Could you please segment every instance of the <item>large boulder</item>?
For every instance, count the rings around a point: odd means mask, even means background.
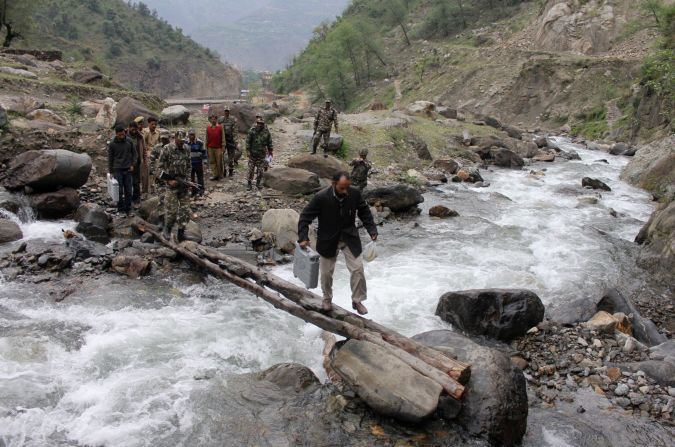
[[[182,105],[175,105],[163,109],[159,120],[160,124],[170,125],[181,124],[187,124],[189,120],[190,115],[190,111],[186,107]]]
[[[80,154],[60,149],[54,150],[32,150],[21,153],[10,162],[7,171],[2,176],[5,187],[11,190],[20,189],[28,186],[37,190],[47,190],[52,191],[62,187],[79,188],[87,182],[92,166],[92,161],[88,154]]]
[[[415,115],[421,114],[424,115],[431,115],[436,111],[436,106],[433,102],[427,101],[419,100],[408,106],[406,110],[408,114]]]
[[[432,217],[444,218],[451,217],[455,217],[460,216],[458,212],[447,207],[443,205],[437,205],[429,208],[429,215]]]
[[[250,103],[244,103],[228,104],[220,103],[218,104],[209,104],[209,114],[215,114],[222,120],[224,113],[224,109],[226,106],[230,108],[230,116],[234,117],[237,121],[239,133],[247,133],[255,123],[257,111]]]
[[[23,238],[23,234],[18,224],[10,220],[6,219],[0,219],[0,245],[8,242],[12,242]]]
[[[480,289],[446,293],[440,298],[435,314],[459,329],[470,335],[483,335],[496,339],[506,341],[525,334],[531,328],[543,320],[545,308],[540,299],[535,293],[528,290],[516,289]]]
[[[424,198],[418,190],[410,186],[401,184],[384,186],[373,188],[367,188],[363,194],[365,200],[372,206],[379,203],[381,206],[386,207],[395,212],[402,212],[417,207],[417,205],[424,202]]]
[[[123,98],[117,103],[116,112],[117,113],[115,125],[122,124],[120,125],[126,126],[139,116],[143,116],[146,120],[150,117],[159,118],[156,114],[150,110],[141,102],[128,96]]]
[[[326,157],[307,154],[301,154],[291,158],[287,163],[287,167],[302,169],[315,173],[321,178],[331,178],[336,173],[342,171],[346,171],[347,167],[345,163],[335,157],[331,156]]]
[[[29,195],[28,198],[32,208],[36,211],[39,218],[48,219],[56,219],[63,218],[73,213],[78,207],[80,203],[79,192],[72,188],[62,188],[61,190]]]
[[[34,79],[38,77],[35,73],[32,72],[27,70],[10,67],[9,67],[4,66],[0,67],[0,72],[2,73],[6,73],[11,75],[23,77],[30,78]]]
[[[31,120],[37,120],[51,123],[63,126],[67,124],[66,120],[51,110],[47,109],[37,109],[27,114],[26,117]]]
[[[299,215],[295,210],[289,209],[270,209],[265,212],[262,219],[262,231],[265,233],[272,233],[275,237],[275,246],[280,250],[287,253],[292,253],[295,247],[295,244],[298,239],[298,227]]]
[[[379,346],[369,342],[351,339],[339,349],[330,363],[333,370],[372,408],[380,414],[408,422],[418,422],[435,412],[443,388],[437,383],[415,371],[408,365]]]
[[[636,241],[644,245],[645,249],[640,256],[640,263],[655,271],[662,272],[675,278],[675,199],[666,206],[662,205],[657,208],[638,235]]]
[[[527,426],[528,404],[525,379],[521,370],[511,364],[510,357],[496,349],[480,345],[460,334],[451,331],[439,330],[416,335],[413,339],[424,344],[441,350],[463,362],[471,363],[471,378],[466,386],[461,409],[457,421],[473,434],[487,437],[495,445],[509,446],[518,444],[525,434]]]
[[[307,170],[294,168],[279,167],[267,171],[264,175],[264,184],[268,187],[291,195],[302,194],[309,194],[320,188],[319,176]]]
[[[110,242],[109,230],[110,224],[110,218],[102,207],[93,203],[85,203],[80,206],[75,213],[74,220],[78,223],[76,227],[76,231],[84,236],[88,239],[99,243],[106,244]]]

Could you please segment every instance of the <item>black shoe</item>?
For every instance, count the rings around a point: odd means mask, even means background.
[[[177,239],[179,242],[185,240],[185,230],[183,229],[179,229],[177,232]]]
[[[247,190],[250,191],[252,190],[252,182],[248,182],[247,186]]]
[[[217,178],[219,177],[214,176],[210,177],[211,182],[212,181],[215,181],[219,179]]]
[[[234,176],[234,171],[235,170],[231,169],[229,171],[229,176],[232,177]]]

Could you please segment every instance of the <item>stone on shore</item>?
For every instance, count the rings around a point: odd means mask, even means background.
[[[508,341],[523,334],[543,320],[544,314],[544,306],[538,296],[532,291],[520,289],[480,289],[446,293],[440,298],[435,314],[469,335],[482,335],[499,340]]]
[[[286,253],[292,253],[295,247],[295,244],[298,238],[298,227],[299,215],[295,210],[289,209],[270,209],[263,214],[262,223],[262,231],[265,233],[272,233],[275,237],[275,247],[280,250]]]
[[[439,384],[418,373],[405,363],[382,348],[372,343],[353,339],[346,342],[337,352],[331,362],[331,367],[370,407],[380,414],[408,422],[418,422],[434,413],[437,407],[442,388]]]
[[[11,242],[22,239],[23,235],[21,230],[19,226],[14,222],[7,219],[0,219],[0,244]]]
[[[410,186],[401,184],[385,186],[366,189],[363,194],[365,199],[369,205],[374,206],[380,205],[388,208],[395,212],[402,212],[417,207],[417,205],[424,202],[424,198],[418,190]]]
[[[438,159],[433,161],[432,166],[437,169],[442,171],[447,174],[456,174],[460,167],[459,163],[452,159]]]
[[[451,331],[438,330],[415,335],[413,339],[425,345],[438,349],[459,360],[472,364],[470,380],[466,386],[461,410],[456,421],[474,435],[487,437],[494,445],[517,445],[525,434],[527,426],[528,404],[525,379],[521,370],[512,365],[510,358],[499,350],[481,345],[462,335]]]
[[[121,255],[115,257],[112,261],[111,268],[117,273],[126,275],[130,278],[137,279],[148,274],[151,267],[151,263],[149,260],[139,256],[125,256]]]
[[[26,117],[31,120],[37,120],[52,123],[60,126],[64,126],[68,123],[66,120],[51,110],[47,109],[37,109],[27,114]]]
[[[64,188],[57,191],[34,194],[28,196],[31,206],[37,213],[38,217],[44,219],[58,219],[66,217],[74,212],[80,204],[79,192],[71,188]]]
[[[92,168],[92,160],[88,154],[79,154],[65,150],[58,149],[56,150],[32,150],[24,152],[12,159],[6,171],[2,176],[5,187],[11,190],[21,189],[27,186],[37,190],[48,191],[54,191],[62,187],[79,188],[87,182]]]
[[[74,220],[78,223],[76,227],[76,231],[84,236],[88,239],[99,243],[106,244],[110,242],[110,237],[108,232],[110,225],[110,218],[102,207],[93,203],[85,203],[80,206],[75,213]]]
[[[264,184],[268,187],[290,195],[307,194],[315,192],[320,186],[319,177],[315,174],[309,171],[303,169],[279,167],[268,170],[264,175]]]
[[[161,112],[160,119],[160,124],[173,125],[177,124],[181,124],[185,125],[188,124],[190,116],[190,112],[185,106],[181,105],[175,105],[164,108]]]
[[[334,174],[341,171],[347,171],[348,169],[347,165],[342,161],[332,156],[324,157],[320,155],[312,155],[308,153],[302,154],[293,157],[287,162],[287,166],[291,168],[303,169],[311,172],[323,179],[331,179]]]
[[[150,117],[158,118],[157,114],[148,109],[143,103],[133,98],[127,96],[123,98],[117,103],[116,110],[116,120],[115,125],[120,124],[124,126],[128,126],[130,122],[134,121],[137,117],[141,116],[145,118],[145,120]]]

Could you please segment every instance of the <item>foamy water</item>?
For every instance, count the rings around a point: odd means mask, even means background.
[[[280,362],[295,361],[310,366],[322,379],[320,330],[277,310],[244,291],[209,278],[204,285],[182,277],[171,283],[148,279],[137,281],[101,279],[84,284],[61,304],[25,285],[0,283],[0,441],[9,446],[77,445],[133,446],[182,445],[201,409],[190,403],[190,393],[202,380],[217,374],[256,371]],[[535,165],[532,169],[548,168],[542,179],[528,178],[527,171],[500,170],[483,174],[492,186],[480,189],[450,184],[426,195],[424,210],[416,228],[412,221],[390,223],[381,229],[380,258],[367,265],[370,317],[409,335],[448,326],[433,315],[439,296],[447,291],[488,287],[526,287],[538,292],[546,304],[598,293],[622,273],[616,240],[631,240],[652,211],[649,195],[618,180],[619,172],[628,160],[578,148],[582,161]],[[612,187],[613,192],[603,193],[597,205],[579,205],[578,195],[569,193],[569,188],[578,188],[583,176],[599,177]],[[336,270],[335,302],[349,309],[348,275],[342,259]],[[428,217],[426,210],[438,202],[458,210],[462,217],[440,221]],[[291,266],[276,267],[273,272],[292,280]],[[56,234],[56,230],[39,223],[34,234]],[[563,446],[552,431],[547,438],[550,446]],[[609,208],[616,210],[620,217],[610,217]],[[227,433],[223,433],[222,444],[227,444]],[[606,157],[609,164],[594,161]],[[597,194],[586,190],[584,197]]]

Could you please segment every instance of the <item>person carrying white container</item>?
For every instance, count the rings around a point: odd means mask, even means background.
[[[301,214],[298,226],[299,244],[304,250],[309,244],[309,225],[318,218],[317,250],[320,256],[320,282],[323,294],[323,311],[330,311],[332,307],[333,291],[333,276],[339,252],[343,252],[350,275],[350,283],[352,294],[352,306],[361,316],[369,312],[363,303],[367,298],[367,290],[362,255],[362,245],[355,222],[357,214],[373,241],[377,240],[378,234],[371,211],[358,189],[352,186],[349,174],[345,172],[338,172],[333,178],[332,185],[316,194]]]

